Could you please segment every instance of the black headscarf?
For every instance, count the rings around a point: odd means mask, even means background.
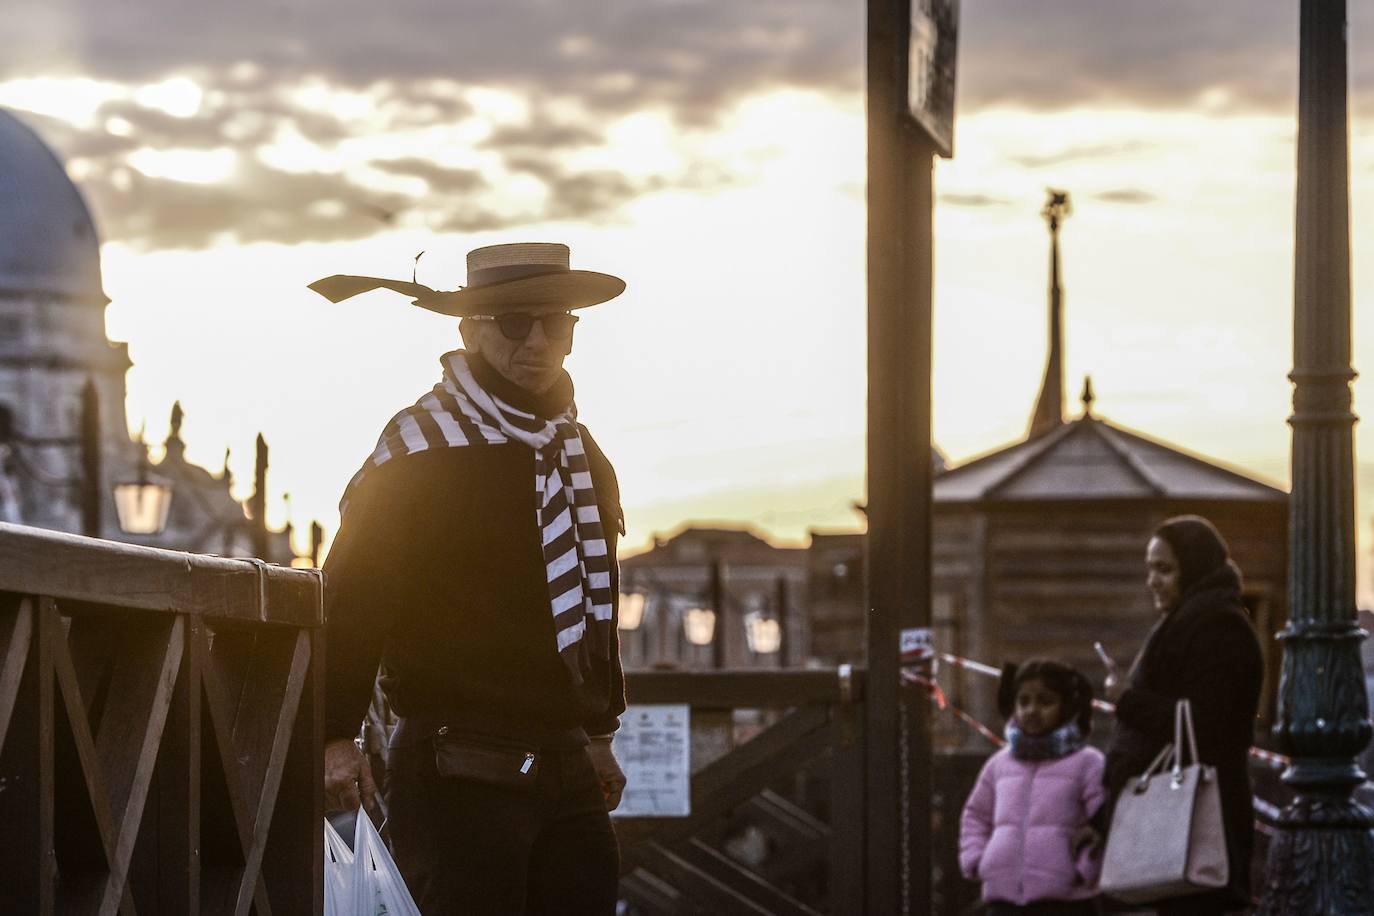
[[[1179,597],[1175,603],[1176,606],[1193,593],[1207,587],[1214,587],[1219,579],[1229,579],[1232,573],[1239,581],[1239,570],[1230,560],[1229,549],[1224,539],[1211,522],[1197,514],[1175,517],[1165,521],[1154,531],[1154,535],[1169,544],[1179,564]]]

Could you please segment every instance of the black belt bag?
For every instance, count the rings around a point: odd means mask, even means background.
[[[530,791],[535,785],[539,767],[539,754],[533,749],[487,737],[452,732],[445,726],[438,729],[433,736],[436,768],[439,776],[470,780],[508,789]]]

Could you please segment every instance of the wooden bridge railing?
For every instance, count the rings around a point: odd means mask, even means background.
[[[0,523],[0,906],[5,912],[46,914],[303,914],[322,910],[322,585],[319,572],[125,545]]]
[[[694,770],[691,780],[691,815],[684,818],[621,818],[616,824],[622,848],[622,893],[644,914],[855,914],[863,912],[864,844],[862,730],[863,671],[845,666],[838,670],[727,671],[721,672],[640,671],[627,673],[627,692],[633,704],[690,704],[692,711]],[[755,862],[729,853],[730,840],[749,827],[767,839],[768,854]],[[761,710],[761,731],[736,745],[734,710]]]

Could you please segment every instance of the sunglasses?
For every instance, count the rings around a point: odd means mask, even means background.
[[[468,316],[472,321],[492,321],[497,324],[505,338],[511,340],[525,340],[528,336],[537,320],[541,325],[544,335],[551,340],[565,340],[572,336],[574,326],[579,320],[578,316],[567,313],[546,313],[538,315],[521,312],[511,312],[498,315],[484,315]]]

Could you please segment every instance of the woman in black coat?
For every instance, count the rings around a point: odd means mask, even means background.
[[[1117,692],[1116,728],[1108,747],[1104,778],[1110,809],[1126,781],[1144,771],[1164,745],[1173,741],[1175,701],[1184,697],[1191,701],[1200,760],[1217,768],[1231,877],[1226,889],[1175,898],[1156,904],[1160,916],[1223,913],[1250,905],[1250,861],[1253,839],[1252,793],[1247,760],[1264,673],[1260,643],[1241,602],[1241,572],[1229,558],[1228,547],[1210,521],[1194,515],[1167,520],[1156,530],[1146,549],[1147,585],[1159,616],[1123,683],[1107,694]]]

